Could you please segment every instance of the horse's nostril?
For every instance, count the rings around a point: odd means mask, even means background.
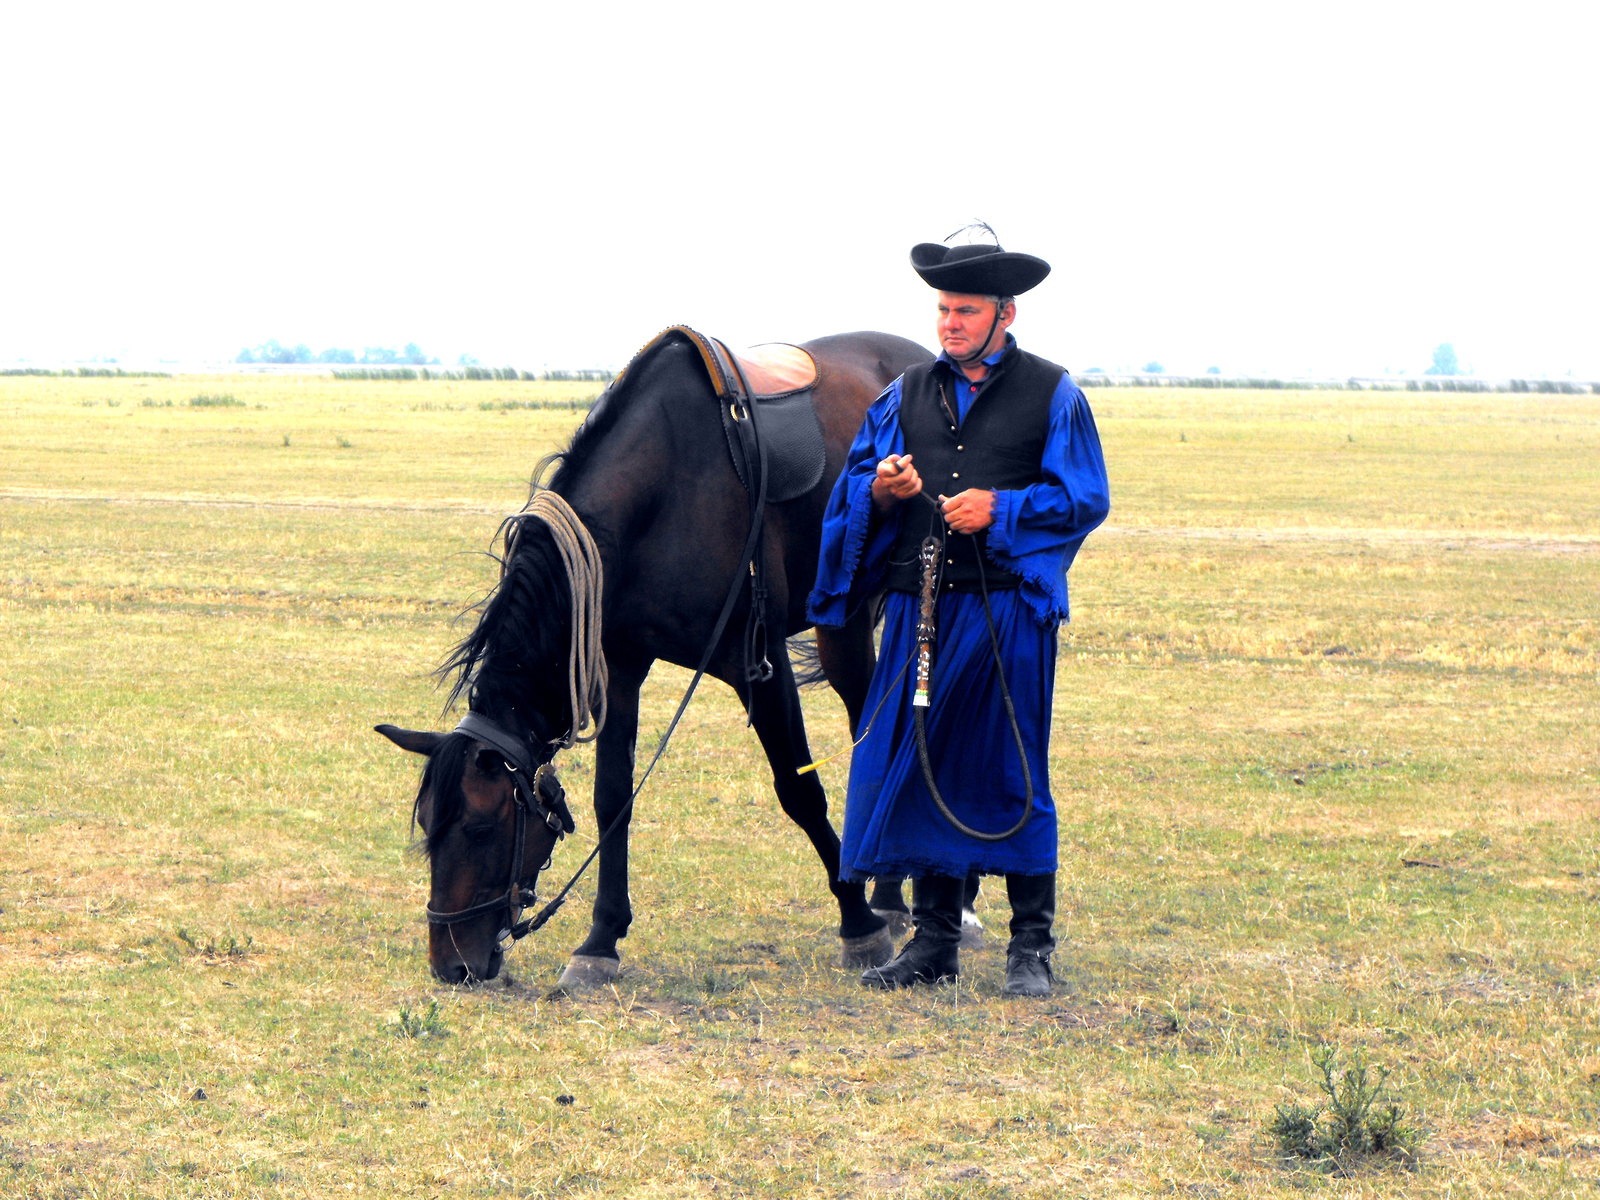
[[[453,985],[462,983],[469,975],[465,964],[458,961],[441,969],[438,965],[433,965],[433,974],[442,982]]]

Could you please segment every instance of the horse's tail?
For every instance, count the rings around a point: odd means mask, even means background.
[[[828,686],[828,680],[821,664],[819,651],[814,633],[808,632],[787,638],[787,648],[797,687]]]

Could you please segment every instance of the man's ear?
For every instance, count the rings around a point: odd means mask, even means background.
[[[430,756],[447,735],[434,732],[409,730],[390,724],[379,724],[373,729],[401,748],[420,755]]]

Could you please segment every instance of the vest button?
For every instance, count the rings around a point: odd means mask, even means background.
[[[961,478],[959,472],[952,472],[952,478],[957,479]]]
[[[948,559],[947,557],[947,565],[954,565],[953,560],[954,559]]]
[[[956,448],[958,452],[964,451],[964,445],[958,444]]]

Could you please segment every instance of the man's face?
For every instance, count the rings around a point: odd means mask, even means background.
[[[941,347],[951,358],[961,361],[989,354],[1004,344],[1005,333],[1015,316],[1015,305],[1007,307],[995,323],[995,303],[984,296],[940,291],[938,295],[938,310],[937,333]]]

